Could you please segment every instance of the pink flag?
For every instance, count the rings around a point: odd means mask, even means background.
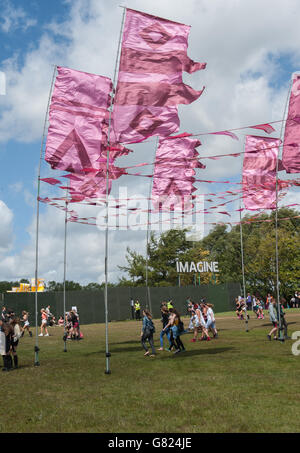
[[[285,130],[284,143],[282,158],[282,163],[287,173],[300,173],[300,74],[293,74],[291,94],[290,95],[289,107]]]
[[[161,139],[157,150],[152,192],[152,203],[155,210],[159,210],[163,208],[172,210],[176,209],[189,210],[193,207],[192,201],[192,193],[196,190],[193,184],[194,180],[195,170],[198,166],[198,153],[195,148],[202,144],[199,140],[183,137],[175,139]]]
[[[87,200],[94,198],[103,198],[106,193],[106,182],[107,160],[106,147],[103,148],[95,164],[97,166],[97,170],[93,169],[85,169],[82,173],[70,178],[70,192],[73,198],[80,198],[80,201]],[[119,157],[126,155],[133,151],[115,143],[114,148],[115,149],[110,151],[109,156],[109,164],[108,181],[109,179],[108,193],[110,193],[112,184],[112,180],[119,178],[121,175],[126,174],[126,169],[114,165],[115,160]]]
[[[187,55],[188,39],[190,27],[185,25],[129,9],[127,9],[124,30],[118,82],[114,107],[114,130],[116,135],[115,140],[124,143],[139,142],[154,134],[165,137],[179,130],[179,121],[177,108],[178,104],[189,104],[197,99],[204,90],[198,91],[183,83],[182,74],[183,70],[190,73],[205,68],[205,64],[192,61]]]
[[[47,138],[45,159],[53,168],[81,174],[82,169],[94,167],[100,152],[101,144],[106,142],[106,138],[103,134],[102,129],[108,118],[108,107],[110,103],[110,93],[112,89],[112,84],[109,78],[61,67],[57,67],[58,73],[51,101],[49,117],[50,124]]]
[[[245,143],[245,150],[243,166],[243,177],[242,181],[243,187],[243,199],[245,208],[249,210],[266,209],[276,209],[276,164],[278,156],[279,147],[281,142],[279,139],[273,138],[247,135]]]

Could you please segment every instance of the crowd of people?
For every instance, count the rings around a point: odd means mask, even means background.
[[[29,312],[23,309],[21,316],[17,316],[13,310],[3,306],[2,308],[0,320],[0,352],[3,358],[3,371],[9,371],[15,368],[18,368],[18,361],[17,348],[19,340],[25,335],[26,331],[31,338],[33,333],[30,329]],[[40,310],[41,315],[40,336],[49,336],[48,327],[51,326],[60,326],[64,327],[64,340],[81,340],[83,335],[80,329],[79,315],[76,307],[72,307],[70,311],[65,313],[65,319],[61,315],[57,321],[55,317],[51,312],[49,304],[47,307]]]
[[[176,354],[183,352],[186,350],[181,338],[182,335],[189,332],[193,332],[193,337],[190,342],[196,342],[199,334],[201,334],[199,341],[210,341],[211,337],[210,332],[212,332],[213,338],[218,338],[218,333],[216,327],[216,323],[212,304],[205,302],[203,298],[199,304],[188,299],[187,309],[190,319],[188,329],[184,329],[184,324],[179,313],[174,306],[172,301],[162,302],[160,306],[162,327],[159,337],[160,345],[157,351],[162,351],[165,349],[169,352]],[[155,328],[150,311],[146,309],[142,310],[143,320],[141,334],[141,342],[142,346],[145,351],[144,356],[156,357],[156,353],[154,345],[154,338]],[[167,337],[168,344],[167,348],[164,348],[164,336]],[[151,354],[147,346],[146,341],[148,341],[151,348]]]
[[[263,309],[268,310],[270,320],[273,326],[269,333],[267,334],[267,338],[271,341],[273,335],[274,340],[277,340],[279,336],[279,326],[281,326],[283,333],[283,340],[290,339],[288,335],[287,328],[288,326],[285,317],[285,305],[289,308],[298,308],[300,300],[297,302],[298,295],[300,298],[300,293],[296,292],[294,297],[290,299],[294,306],[291,303],[291,307],[286,303],[286,299],[282,297],[279,302],[279,306],[273,295],[272,296],[269,292],[265,301],[260,297],[248,294],[246,300],[243,297],[239,296],[235,299],[236,309],[236,314],[239,319],[249,319],[250,317],[249,312],[253,311],[257,319],[265,319]]]

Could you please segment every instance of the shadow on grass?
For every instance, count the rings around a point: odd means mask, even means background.
[[[199,355],[212,355],[224,353],[236,349],[232,347],[221,347],[219,348],[207,349],[187,350],[183,353],[175,354],[171,352],[165,351],[158,351],[156,348],[157,357],[164,359],[168,359],[179,356],[184,357],[189,357]],[[136,344],[136,347],[115,348],[111,348],[110,351],[111,354],[122,352],[137,352],[135,351],[144,352],[140,344]],[[88,356],[92,355],[105,354],[105,350],[96,351],[85,354]]]
[[[272,327],[272,323],[270,321],[269,323],[259,324],[261,325],[251,327],[251,328],[248,329],[251,330],[257,329],[262,327],[266,327],[270,328]],[[299,324],[296,322],[288,322],[287,325],[289,326],[295,324]]]
[[[224,353],[236,349],[232,347],[219,347],[221,348],[207,349],[189,350],[176,354],[165,351],[165,353],[160,353],[158,356],[164,360],[169,359],[180,356],[180,358],[196,356],[203,355],[212,355]]]

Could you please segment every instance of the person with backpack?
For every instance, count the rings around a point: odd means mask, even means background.
[[[149,351],[146,345],[146,341],[147,339],[149,343],[152,350],[152,355],[151,353],[150,357],[155,357],[156,354],[154,346],[153,335],[155,331],[155,327],[152,320],[152,316],[149,310],[145,309],[144,309],[142,313],[143,315],[143,321],[141,335],[141,342],[143,347],[146,352],[145,352],[144,356],[148,356],[149,355]]]
[[[180,314],[178,313],[176,309],[172,308],[169,309],[170,314],[169,321],[167,325],[165,326],[164,330],[166,330],[170,327],[171,328],[172,336],[173,338],[177,348],[174,352],[174,354],[185,351],[185,348],[180,338],[180,337],[184,331],[184,327],[183,323],[180,318]]]

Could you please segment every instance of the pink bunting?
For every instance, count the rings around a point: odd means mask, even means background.
[[[233,133],[229,131],[221,131],[219,132],[214,132],[209,134],[212,135],[225,135],[229,136],[234,139],[236,140],[240,140],[239,139],[236,134]]]
[[[54,185],[62,183],[58,180],[54,178],[40,178],[40,181],[43,181],[49,184]]]
[[[250,126],[250,128],[259,129],[260,129],[269,134],[275,131],[275,129],[269,124],[259,124],[261,125]]]

